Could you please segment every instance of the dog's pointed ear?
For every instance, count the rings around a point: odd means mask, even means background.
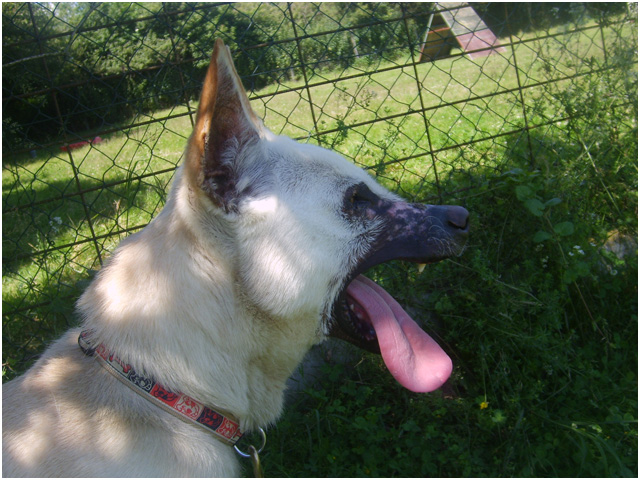
[[[233,63],[229,49],[221,40],[217,38],[199,102],[194,130],[189,142],[187,157],[187,171],[191,181],[196,183],[211,199],[214,203],[228,211],[232,209],[236,191],[236,180],[237,166],[235,162],[237,156],[244,146],[260,137],[262,129],[261,123],[251,108],[248,98]]]

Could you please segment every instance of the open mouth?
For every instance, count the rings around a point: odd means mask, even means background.
[[[362,275],[358,275],[349,284],[335,305],[341,310],[336,314],[330,335],[349,341],[362,348],[380,354],[393,377],[406,388],[415,392],[428,392],[438,389],[450,376],[452,369],[451,359],[437,343],[425,332],[414,321],[391,295],[373,281]]]
[[[415,392],[429,392],[440,388],[451,374],[453,365],[448,355],[410,316],[391,295],[373,281],[358,273],[382,262],[375,261],[376,257],[385,261],[393,259],[402,259],[418,262],[432,262],[461,253],[468,232],[466,210],[460,208],[455,213],[460,217],[464,211],[464,223],[458,221],[448,241],[448,249],[442,249],[442,243],[437,242],[438,247],[428,248],[429,255],[425,256],[425,247],[419,248],[421,255],[413,258],[407,254],[406,244],[400,255],[393,255],[394,247],[393,242],[377,252],[354,272],[333,306],[333,318],[330,335],[345,340],[371,352],[380,353],[392,376],[404,387]]]

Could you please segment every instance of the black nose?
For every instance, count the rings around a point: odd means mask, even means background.
[[[468,229],[469,212],[465,208],[457,206],[448,206],[446,216],[448,223],[451,227],[465,231]]]

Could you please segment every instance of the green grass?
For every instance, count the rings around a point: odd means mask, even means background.
[[[532,32],[512,51],[472,61],[463,56],[382,72],[408,58],[367,66],[364,61],[341,73],[343,77],[369,69],[378,73],[311,89],[318,129],[338,131],[317,137],[305,89],[251,102],[271,130],[333,148],[374,174],[381,183],[414,201],[436,200],[436,174],[444,200],[465,205],[472,214],[472,231],[465,255],[429,267],[419,276],[414,266],[397,262],[377,268],[370,274],[396,296],[451,355],[456,368],[446,389],[427,395],[411,394],[395,383],[377,356],[364,354],[357,366],[328,361],[319,384],[291,400],[281,421],[268,432],[269,440],[262,459],[267,476],[637,476],[637,251],[620,260],[603,247],[616,232],[637,238],[637,80],[624,68],[542,85],[538,83],[586,72],[605,61],[599,29],[546,38],[547,32]],[[72,303],[99,264],[97,255],[107,256],[130,229],[146,224],[163,206],[174,166],[178,164],[191,126],[188,115],[106,136],[104,143],[72,151],[73,161],[59,150],[40,151],[37,157],[4,158],[3,177],[3,379],[21,372],[45,344],[73,323]],[[622,62],[638,43],[631,24],[604,30],[607,60],[636,68],[635,56]],[[79,196],[15,210],[6,208],[75,193],[74,167],[84,194],[97,244],[90,241],[91,231]],[[186,112],[183,106],[142,115],[137,122]],[[23,255],[60,245],[70,245],[35,259]],[[311,84],[333,76],[336,72],[315,72]],[[283,89],[274,84],[254,94],[260,97]],[[425,106],[429,137],[421,114],[402,115]],[[396,116],[382,123],[353,126],[373,119]],[[525,113],[531,131],[506,134],[523,128]],[[517,92],[516,59],[521,86],[534,86]],[[577,118],[548,125],[551,120],[573,116]],[[137,181],[136,176],[169,170]],[[292,81],[286,87],[300,87],[303,81]]]

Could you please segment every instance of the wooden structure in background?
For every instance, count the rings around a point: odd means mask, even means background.
[[[497,38],[477,14],[474,9],[465,2],[455,2],[457,3],[436,4],[437,12],[431,15],[421,49],[420,62],[432,61],[449,56],[452,47],[455,43],[473,59],[486,56],[496,52],[502,52],[506,50],[500,45]]]

